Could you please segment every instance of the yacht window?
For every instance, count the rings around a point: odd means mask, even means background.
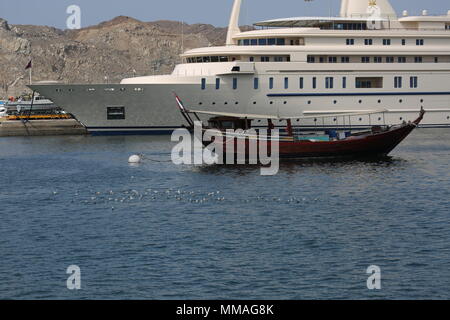
[[[250,43],[251,43],[252,46],[256,46],[258,43],[257,39],[251,39]]]
[[[217,56],[212,56],[211,58],[211,62],[219,62],[219,57]]]
[[[254,88],[256,91],[259,87],[259,78],[254,78]]]
[[[307,58],[307,62],[310,63],[315,63],[315,57],[311,56],[308,56]]]
[[[286,77],[284,79],[284,88],[287,89],[289,88],[289,79],[290,78]]]
[[[349,63],[350,62],[350,58],[348,57],[341,57],[341,62],[344,63]]]
[[[267,39],[263,38],[265,39],[258,39],[258,44],[261,45],[267,45]]]
[[[416,45],[421,46],[425,45],[424,44],[424,40],[422,39],[416,39]]]
[[[250,40],[248,39],[244,39],[243,42],[244,46],[246,46],[250,45]]]
[[[402,77],[394,77],[394,88],[402,88]]]
[[[304,88],[304,79],[305,78],[301,77],[299,79],[299,88],[302,89]]]
[[[337,63],[337,57],[329,57],[328,61],[329,59],[329,63]]]
[[[279,45],[285,45],[285,39],[283,38],[277,38],[276,40],[276,44]]]
[[[412,76],[414,77],[410,77],[410,88],[417,88],[418,86],[418,77],[416,76]]]
[[[125,118],[125,107],[121,106],[116,106],[114,107],[107,107],[107,120],[124,120]]]
[[[386,63],[394,63],[394,57],[386,57]]]
[[[270,61],[270,57],[268,57],[262,56],[261,58],[261,62],[269,62]]]
[[[254,62],[254,57],[249,57],[249,61],[252,62]]]
[[[346,39],[346,45],[354,45],[355,44],[355,40],[353,39]]]
[[[268,41],[268,45],[275,45],[276,43],[276,39],[274,38],[269,38]]]
[[[274,79],[275,78],[271,77],[269,79],[269,89],[273,89],[274,85]]]
[[[362,63],[369,63],[370,61],[370,57],[362,57],[361,59]]]
[[[325,80],[325,87],[328,89],[332,89],[334,86],[334,78],[332,77],[326,77]]]
[[[406,57],[398,57],[398,63],[406,63]]]
[[[322,57],[320,57],[319,60],[320,63],[324,63],[325,59]]]
[[[347,79],[348,78],[344,77],[342,79],[342,86],[345,90],[347,86]]]
[[[434,60],[435,63],[438,63],[439,62],[439,58],[437,57],[435,57]]]
[[[237,78],[233,78],[233,89],[236,90],[238,85],[238,79]]]
[[[356,77],[355,82],[355,87],[358,88],[382,88],[383,86],[383,78],[381,77]]]
[[[222,57],[219,57],[219,61],[222,62],[228,62],[228,57],[224,56],[220,56]]]
[[[417,63],[422,63],[423,62],[423,58],[421,56],[417,56],[414,58],[416,64]]]
[[[283,61],[283,57],[275,56],[274,59],[275,62],[282,62]]]
[[[391,45],[391,39],[383,39],[383,45],[388,46],[386,45]]]
[[[203,62],[210,62],[210,57],[208,56],[204,57],[203,58]]]
[[[220,78],[216,78],[216,90],[219,90],[220,88]]]
[[[406,45],[406,39],[402,39],[402,44],[403,46]]]
[[[317,87],[317,79],[318,78],[314,77],[312,79],[312,85],[313,89],[316,89]]]
[[[374,63],[382,63],[382,57],[374,57]]]
[[[373,45],[373,39],[365,39],[364,42],[365,45]]]
[[[202,78],[201,81],[201,89],[204,90],[206,89],[206,78]]]

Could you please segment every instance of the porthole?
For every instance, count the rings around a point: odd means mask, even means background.
[[[314,118],[314,122],[317,122],[317,118]]]
[[[256,102],[256,101],[254,101],[253,103],[255,106]]]
[[[334,118],[333,121],[336,122],[337,120],[337,118]]]
[[[381,117],[378,117],[378,121],[381,121]]]
[[[227,102],[223,103],[226,105],[229,103]]]
[[[200,102],[199,101],[199,105],[202,105],[204,103]]]
[[[337,101],[335,100],[332,102],[335,104],[337,104]]]
[[[212,105],[215,105],[217,103],[213,102],[212,101]]]
[[[363,103],[362,102],[362,100],[359,100],[359,104]]]
[[[262,121],[260,120],[256,121],[259,123]]]
[[[404,101],[401,99],[400,98],[399,103],[402,103]]]
[[[270,101],[270,104],[273,104],[273,101]]]
[[[359,118],[359,121],[362,121],[362,118]]]
[[[240,102],[235,102],[235,105],[238,105],[239,103]]]
[[[284,104],[287,104],[287,101],[284,101]]]
[[[311,104],[311,103],[310,99],[308,102],[307,100],[307,104]]]
[[[423,103],[424,101],[424,99],[421,99],[420,102]]]
[[[381,103],[381,100],[378,100],[378,103]]]
[[[295,120],[298,122],[300,122],[300,119]]]
[[[402,117],[399,118],[401,122],[403,119]]]
[[[447,120],[450,120],[450,116],[447,116]]]

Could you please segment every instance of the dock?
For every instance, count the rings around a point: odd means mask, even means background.
[[[4,120],[0,119],[0,137],[15,136],[38,136],[61,135],[82,135],[87,134],[86,128],[76,120],[71,118],[72,119],[61,119],[43,120],[39,119],[27,120]]]

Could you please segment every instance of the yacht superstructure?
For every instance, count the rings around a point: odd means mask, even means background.
[[[446,15],[432,16],[425,11],[420,16],[409,16],[406,10],[399,18],[388,0],[342,0],[339,17],[297,17],[264,21],[255,24],[255,30],[242,32],[238,25],[241,0],[235,0],[225,46],[192,49],[182,54],[183,63],[177,65],[171,75],[142,77],[123,79],[120,84],[84,85],[67,85],[51,83],[34,84],[30,86],[72,114],[93,133],[135,134],[140,133],[168,133],[185,123],[174,105],[173,92],[177,93],[189,107],[201,110],[257,114],[276,114],[280,117],[312,116],[308,121],[294,121],[293,126],[304,127],[326,126],[335,128],[390,124],[414,119],[422,106],[428,111],[421,125],[428,127],[450,127],[450,10]],[[354,112],[369,112],[383,110],[383,116],[359,116],[339,122],[340,117],[332,118],[326,123],[318,123],[314,116]]]

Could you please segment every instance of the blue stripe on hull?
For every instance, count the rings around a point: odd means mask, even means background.
[[[300,96],[298,97],[323,96],[390,96],[413,95],[450,95],[450,92],[373,92],[369,93],[364,93],[283,93],[281,94],[277,93],[271,94],[267,94],[267,97],[293,97]]]
[[[110,136],[131,135],[171,135],[173,131],[174,130],[134,130],[126,131],[122,130],[110,131],[87,131],[93,136]]]
[[[135,135],[171,135],[173,131],[178,128],[171,128],[163,129],[156,127],[153,130],[152,128],[140,130],[127,130],[127,128],[122,128],[99,128],[93,129],[91,128],[87,128],[89,133],[94,136],[102,136]],[[351,127],[345,126],[316,126],[310,125],[308,126],[294,126],[294,128],[301,130],[315,130],[319,131],[326,130],[351,130],[366,129],[372,126],[356,125]],[[428,124],[426,125],[420,125],[419,128],[450,128],[450,124],[446,125],[440,124]],[[265,128],[267,127],[261,126],[255,126],[255,128]],[[284,129],[284,126],[276,126],[277,128]]]

